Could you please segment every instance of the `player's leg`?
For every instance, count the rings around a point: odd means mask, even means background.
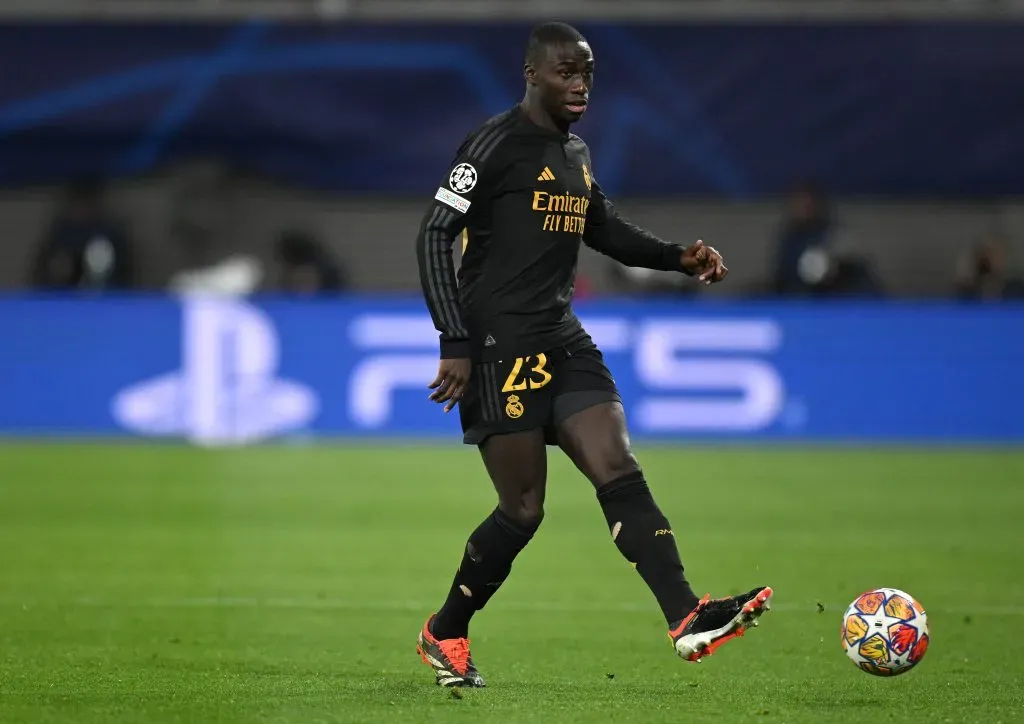
[[[418,648],[425,662],[433,668],[438,683],[447,686],[483,686],[484,682],[469,653],[468,629],[472,616],[484,607],[510,573],[513,561],[534,535],[542,520],[547,468],[543,423],[550,409],[550,398],[545,395],[507,397],[500,394],[500,385],[511,371],[499,363],[479,366],[474,372],[474,382],[459,406],[466,443],[477,445],[498,497],[498,505],[470,535],[444,604],[426,623],[420,633]]]
[[[466,638],[471,617],[484,607],[508,576],[515,558],[530,541],[542,522],[547,467],[546,452],[542,428],[514,433],[492,435],[480,445],[481,455],[498,497],[498,505],[469,537],[462,559],[445,602],[436,615],[431,631],[439,638]]]
[[[698,661],[726,641],[744,632],[769,606],[772,590],[766,587],[759,587],[739,596],[721,599],[697,598],[686,578],[671,525],[654,500],[641,468],[631,449],[624,411],[618,397],[611,398],[605,385],[600,382],[603,363],[597,355],[592,361],[582,354],[575,366],[577,381],[569,385],[570,391],[556,398],[554,410],[558,445],[594,486],[613,539],[620,552],[637,570],[656,598],[669,626],[669,635],[679,655],[686,659]]]
[[[686,578],[671,525],[654,500],[641,468],[631,449],[622,405],[617,401],[606,401],[591,406],[567,417],[557,427],[559,446],[594,486],[615,545],[652,591],[669,623],[681,621],[699,602]]]
[[[484,607],[508,576],[515,558],[527,545],[542,521],[546,479],[546,452],[543,430],[539,428],[522,432],[492,435],[479,445],[483,460],[498,495],[498,505],[469,537],[445,602],[435,615],[429,617],[419,636],[417,648],[423,659],[434,671],[438,685],[481,687],[486,685],[470,654],[468,630],[471,617]]]

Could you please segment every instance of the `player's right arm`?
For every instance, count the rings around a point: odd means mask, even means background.
[[[437,376],[430,384],[431,400],[445,405],[445,412],[450,411],[463,396],[470,378],[472,342],[460,306],[452,249],[453,243],[466,226],[467,217],[477,199],[482,200],[482,177],[486,156],[481,153],[481,137],[488,135],[485,131],[472,134],[465,140],[448,169],[420,225],[416,246],[420,283],[424,298],[435,327],[439,331],[440,361]]]
[[[518,114],[508,112],[492,119],[465,139],[435,195],[433,202],[422,220],[416,244],[421,288],[435,327],[440,333],[440,362],[437,376],[430,386],[433,391],[429,399],[445,404],[445,412],[450,411],[463,395],[468,385],[471,369],[472,340],[460,307],[458,289],[451,249],[453,243],[466,226],[467,217],[475,204],[487,204],[489,169],[495,165],[492,156],[518,121]]]
[[[478,187],[480,170],[477,163],[460,153],[451,166],[421,222],[416,242],[416,248],[421,289],[433,322],[440,335],[440,355],[442,359],[465,358],[470,356],[470,343],[469,334],[460,308],[452,245],[466,225],[466,217],[472,206],[474,194]]]
[[[466,226],[467,215],[472,214],[473,206],[488,203],[490,177],[497,177],[495,155],[505,139],[518,122],[519,114],[507,112],[493,118],[465,138],[443,178],[430,207],[423,218],[416,243],[421,288],[435,327],[440,333],[440,359],[463,359],[471,356],[471,339],[459,305],[458,289],[451,249],[453,243]]]

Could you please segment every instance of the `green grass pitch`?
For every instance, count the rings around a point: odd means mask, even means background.
[[[615,549],[589,485],[552,450],[546,521],[501,591],[473,623],[473,652],[491,687],[456,694],[438,687],[413,650],[418,628],[445,594],[467,534],[493,506],[493,495],[475,451],[458,445],[272,447],[214,451],[175,446],[7,444],[0,450],[0,722],[246,722],[681,722],[1024,722],[1024,453],[1016,451],[748,448],[639,448],[638,454],[674,530],[695,589],[719,596],[767,583],[776,589],[775,608],[757,628],[696,666],[674,657],[653,598]],[[933,643],[921,666],[902,677],[881,680],[858,671],[839,648],[841,609],[861,591],[880,586],[903,588],[920,599],[929,612]]]

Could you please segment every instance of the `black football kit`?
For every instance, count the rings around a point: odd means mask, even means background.
[[[580,408],[601,400],[589,392],[609,400],[619,398],[600,353],[573,312],[571,306],[580,242],[627,265],[682,273],[683,246],[661,240],[622,219],[602,191],[594,175],[589,149],[580,137],[537,126],[518,105],[486,122],[465,138],[421,223],[416,245],[421,285],[434,325],[440,333],[440,357],[472,359],[474,379],[459,406],[467,443],[478,443],[490,433],[550,425]],[[462,260],[456,276],[451,245],[461,240]]]

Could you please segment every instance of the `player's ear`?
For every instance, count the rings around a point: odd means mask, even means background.
[[[536,70],[532,64],[526,63],[524,66],[524,78],[528,85],[536,85]]]

